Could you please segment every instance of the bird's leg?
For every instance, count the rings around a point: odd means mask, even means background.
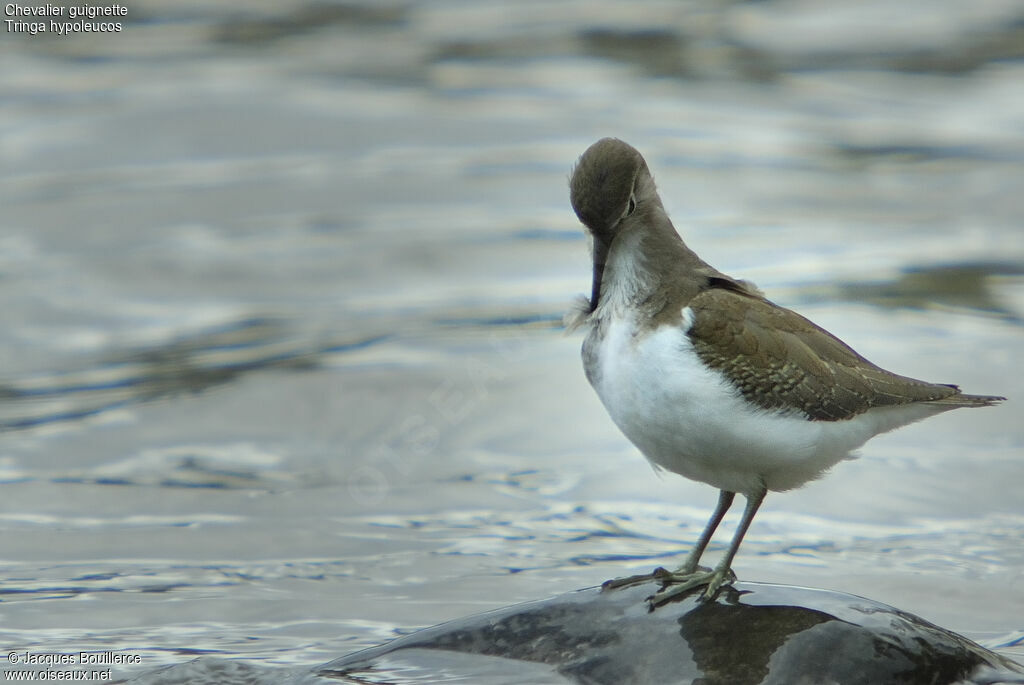
[[[719,581],[715,585],[710,584],[704,594],[704,599],[711,599],[721,585],[726,575],[732,574],[731,565],[748,530],[767,493],[767,489],[762,485],[759,490],[746,496],[747,500],[742,518],[725,555],[719,563],[714,572]]]
[[[728,549],[719,564],[711,571],[697,570],[695,560],[691,570],[691,558],[676,572],[662,576],[663,588],[647,599],[652,609],[662,605],[698,587],[707,586],[701,596],[701,601],[707,601],[713,598],[724,583],[735,581],[735,575],[731,569],[732,562],[751,523],[766,495],[767,489],[762,485],[757,491],[746,495],[746,505],[741,520]]]
[[[700,559],[714,533],[732,504],[735,496],[734,492],[722,490],[715,510],[683,565],[674,571],[672,575],[687,575],[695,573],[698,569]]]
[[[680,578],[694,574],[697,570],[700,559],[715,531],[733,502],[736,493],[722,490],[715,510],[683,565],[671,573],[660,566],[651,573],[631,576],[607,581],[602,585],[602,589],[614,589],[656,580],[674,579],[667,582],[679,582]]]

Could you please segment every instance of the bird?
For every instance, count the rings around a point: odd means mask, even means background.
[[[797,313],[770,301],[753,283],[728,276],[709,265],[685,244],[666,212],[645,159],[634,147],[617,138],[604,138],[590,145],[573,167],[569,183],[571,207],[589,235],[593,268],[590,298],[583,297],[566,317],[566,328],[586,331],[581,353],[586,377],[616,426],[655,467],[719,489],[719,500],[706,526],[679,569],[607,581],[605,590],[658,580],[661,588],[647,599],[651,610],[703,588],[697,601],[709,601],[736,578],[731,566],[743,539],[767,493],[792,490],[818,478],[874,436],[951,409],[993,406],[1005,397],[965,394],[955,385],[926,382],[892,373],[870,362],[837,337]],[[713,569],[699,565],[702,555],[738,493],[747,501],[741,519],[723,558]]]

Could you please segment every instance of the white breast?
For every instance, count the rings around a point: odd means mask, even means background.
[[[771,490],[789,490],[817,477],[876,434],[936,413],[921,404],[871,411],[846,421],[809,421],[801,414],[762,410],[743,399],[721,374],[702,365],[686,334],[692,313],[684,308],[684,326],[663,326],[639,335],[635,322],[628,315],[615,317],[594,328],[583,347],[590,380],[614,422],[651,462],[668,470],[724,490],[750,494],[762,482]]]

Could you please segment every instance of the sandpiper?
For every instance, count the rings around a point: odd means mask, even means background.
[[[751,283],[729,277],[700,259],[681,239],[665,211],[645,160],[637,150],[619,139],[605,138],[593,144],[580,158],[570,178],[571,206],[592,238],[593,276],[591,296],[569,318],[569,327],[582,326],[588,331],[581,351],[586,375],[619,430],[656,466],[720,489],[717,507],[684,564],[673,573],[660,568],[652,574],[607,582],[607,588],[660,579],[662,588],[649,598],[652,608],[703,586],[702,600],[713,599],[721,586],[735,578],[730,565],[767,491],[788,491],[816,478],[875,435],[954,408],[990,406],[1006,398],[963,394],[956,385],[930,383],[890,373],[870,362],[833,335],[793,311],[772,303]],[[745,511],[725,555],[713,571],[699,566],[702,554],[738,492],[746,498]]]

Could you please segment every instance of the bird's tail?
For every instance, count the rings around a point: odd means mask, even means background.
[[[944,398],[928,401],[927,404],[940,405],[950,408],[968,408],[994,406],[1006,400],[1007,398],[999,396],[977,395],[965,394],[958,392],[954,394]]]

